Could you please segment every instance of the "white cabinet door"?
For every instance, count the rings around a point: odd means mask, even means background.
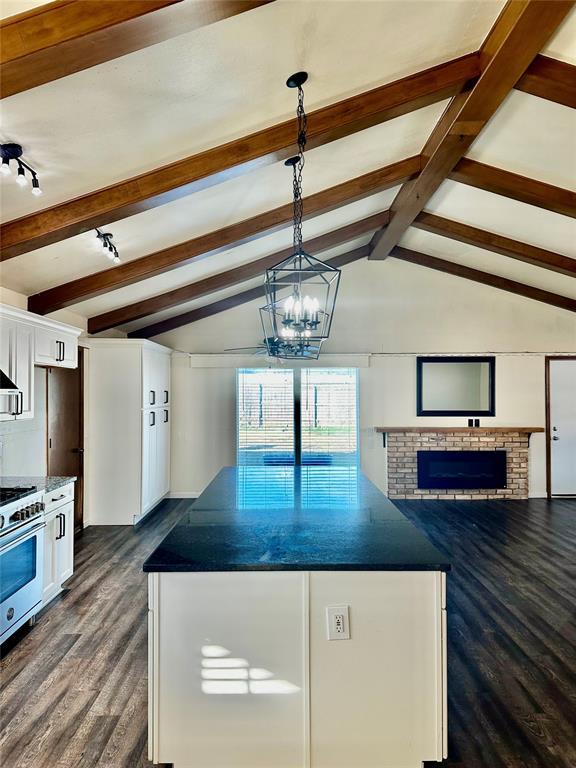
[[[158,436],[160,412],[156,410],[142,412],[142,512],[147,511],[153,504],[158,497],[158,462],[157,458],[158,448]]]
[[[46,521],[44,544],[43,575],[43,604],[45,605],[59,593],[60,589],[60,583],[58,579],[57,544],[57,538],[59,534],[61,524],[55,513],[47,516]]]
[[[151,601],[150,658],[157,660],[158,668],[149,670],[153,686],[151,708],[151,749],[155,762],[218,768],[303,768],[307,765],[305,744],[307,721],[305,613],[302,606],[307,574],[295,572],[238,572],[234,573],[154,573],[151,582],[159,581],[158,602]],[[161,682],[156,688],[153,683],[155,677]]]
[[[0,395],[0,420],[27,419],[33,418],[34,412],[34,327],[27,324],[3,319],[0,322],[0,367],[11,379],[20,391],[18,395]]]
[[[17,323],[15,330],[15,382],[20,391],[17,398],[16,419],[29,419],[34,417],[34,330],[33,326]]]
[[[59,509],[56,519],[59,520],[59,531],[56,542],[57,576],[58,584],[60,585],[73,575],[74,537],[74,529],[73,525],[74,515],[74,504],[68,503]]]
[[[15,323],[4,318],[0,318],[0,369],[9,377],[13,380],[15,363],[16,325]],[[0,421],[14,420],[17,403],[17,396],[13,395],[0,395]]]
[[[142,373],[143,377],[142,408],[158,407],[169,404],[170,398],[170,357],[168,354],[151,349],[142,349]]]
[[[171,414],[170,409],[166,408],[160,411],[160,422],[159,426],[157,451],[158,463],[159,497],[163,497],[170,490],[170,429],[171,425],[170,418]]]
[[[77,367],[77,348],[78,344],[76,336],[60,331],[48,328],[40,327],[35,329],[35,362],[40,365],[75,368]]]
[[[310,649],[311,765],[315,768],[392,768],[443,760],[443,700],[444,676],[442,588],[442,575],[436,572],[315,572],[310,572]],[[350,640],[327,640],[326,607],[348,605],[350,625]]]

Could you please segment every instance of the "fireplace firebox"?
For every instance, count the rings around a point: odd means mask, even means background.
[[[499,489],[507,487],[506,457],[506,450],[479,451],[417,450],[417,465],[418,489]]]

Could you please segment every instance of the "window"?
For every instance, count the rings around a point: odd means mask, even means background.
[[[357,463],[357,369],[334,369],[312,368],[301,370],[301,463],[309,465],[348,465]]]
[[[285,465],[294,463],[294,403],[293,371],[281,369],[239,369],[237,383],[238,465]]]
[[[341,368],[311,368],[307,369],[238,369],[237,422],[238,465],[267,466],[307,465],[318,466],[356,466],[358,462],[358,427],[357,420],[358,406],[357,369]]]

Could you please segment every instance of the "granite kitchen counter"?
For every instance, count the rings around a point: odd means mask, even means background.
[[[407,518],[369,481],[354,467],[229,467],[223,469],[144,563],[145,572],[198,572],[278,570],[365,570],[448,571],[450,563]]]
[[[24,487],[35,486],[37,491],[49,493],[74,481],[78,478],[71,476],[0,476],[0,487]]]

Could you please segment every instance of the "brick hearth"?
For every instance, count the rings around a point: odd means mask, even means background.
[[[529,431],[503,431],[491,432],[485,429],[481,432],[459,430],[451,431],[446,430],[432,431],[428,428],[421,432],[412,427],[410,431],[387,431],[388,494],[391,498],[422,499],[482,499],[505,498],[524,499],[528,497],[528,461]],[[507,489],[464,489],[460,490],[428,489],[418,489],[417,484],[417,450],[507,450]],[[378,431],[386,431],[382,428]]]

